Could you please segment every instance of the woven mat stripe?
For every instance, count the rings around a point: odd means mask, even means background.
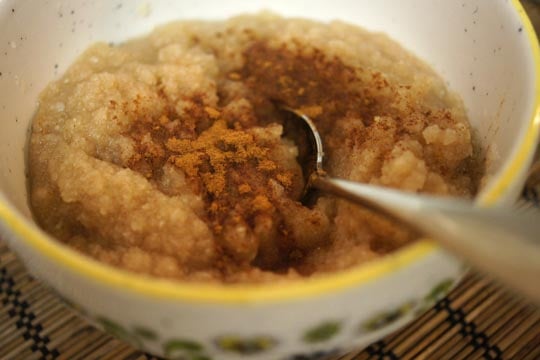
[[[54,335],[50,335],[52,339],[50,343],[50,347],[57,348],[60,353],[59,359],[66,353],[66,349],[70,349],[79,341],[79,337],[74,335],[75,333],[79,333],[82,329],[90,327],[83,323],[79,318],[75,317],[71,317],[66,321],[62,323],[61,327],[59,327]]]
[[[95,340],[95,337],[99,337],[102,334],[96,334],[91,327],[80,322],[78,318],[76,323],[72,323],[67,326],[72,333],[68,338],[59,345],[59,349],[60,353],[59,359],[72,359],[78,352],[79,348],[87,346],[87,341],[91,341]]]
[[[444,300],[438,304],[438,308],[446,310],[449,315],[445,318],[447,326],[443,325],[442,331],[434,333],[422,343],[417,343],[409,347],[409,351],[405,353],[398,352],[402,359],[420,359],[429,357],[445,359],[460,358],[457,354],[462,349],[467,347],[480,350],[487,357],[501,358],[500,344],[494,345],[495,341],[486,334],[478,330],[478,327],[464,309],[471,303],[464,303],[464,308],[455,308],[448,300]]]
[[[32,308],[32,316],[30,317],[37,319],[34,321],[43,321],[43,327],[50,325],[50,321],[49,320],[51,312],[62,310],[65,310],[52,295],[45,289],[38,287],[30,288],[29,293],[19,290],[8,295],[5,293],[0,297],[5,305],[4,306],[7,311],[4,315],[16,320],[19,319],[14,314],[14,312],[20,311],[20,308]]]
[[[519,319],[521,321],[515,323],[511,330],[509,328],[500,340],[500,348],[503,349],[503,354],[505,358],[511,358],[513,353],[509,350],[511,345],[519,342],[519,346],[523,346],[523,335],[531,329],[536,329],[537,332],[540,328],[538,325],[539,323],[540,317],[535,310],[530,310],[532,311],[527,311],[527,315],[525,315],[525,312],[523,317]]]
[[[540,359],[540,332],[538,332],[533,340],[517,353],[516,354],[516,358],[533,359],[537,360]]]
[[[6,312],[10,318],[15,319],[15,331],[13,331],[11,336],[2,337],[2,348],[5,352],[7,358],[18,353],[29,345],[30,350],[34,352],[39,352],[44,356],[56,356],[60,353],[55,349],[50,349],[46,346],[50,341],[49,337],[42,334],[43,326],[40,322],[40,319],[36,319],[35,306],[31,307],[29,302],[21,297],[21,291],[16,288],[14,279],[5,267],[0,267],[0,300]],[[17,336],[14,341],[14,336]]]
[[[88,336],[83,339],[81,338],[79,341],[73,348],[66,351],[66,355],[71,359],[77,359],[98,358],[94,355],[99,351],[99,349],[111,340],[107,337],[93,331],[88,333]],[[117,345],[121,345],[118,342]]]
[[[111,356],[106,358],[108,360],[118,359],[122,359],[126,360],[145,356],[143,355],[135,352],[134,353],[132,349],[126,347],[122,347],[120,351],[116,353]]]
[[[101,335],[97,334],[93,332],[88,332],[88,336],[83,338],[79,337],[75,338],[68,337],[66,342],[61,344],[62,346],[58,346],[58,351],[59,349],[60,354],[58,358],[72,359],[73,358],[72,354],[77,354],[80,349],[86,348],[88,341],[92,341],[95,337],[99,337]],[[77,330],[77,327],[74,327],[74,330]]]
[[[535,341],[538,348],[538,340],[534,338],[535,331],[527,331],[532,328],[523,327],[523,333],[531,335],[529,340],[529,336],[523,339],[519,342],[515,342],[513,346],[515,345],[517,347],[506,349],[502,353],[490,352],[486,353],[477,349],[470,345],[462,349],[453,356],[452,359],[466,359],[470,360],[479,359],[521,359],[521,357],[516,356],[516,352],[523,348],[532,346]]]
[[[116,354],[124,353],[128,350],[131,352],[135,352],[130,348],[124,345],[117,341],[113,340],[109,340],[109,341],[105,343],[102,347],[95,352],[96,357],[103,360],[110,359],[119,358]]]
[[[461,292],[461,296],[457,296],[453,294],[442,302],[439,302],[432,312],[431,319],[425,322],[422,327],[411,334],[398,343],[392,342],[388,342],[388,347],[392,348],[393,352],[399,354],[402,359],[414,358],[431,343],[445,334],[452,335],[460,330],[456,328],[452,332],[452,325],[462,317],[460,312],[458,318],[450,317],[454,313],[449,304],[452,298],[457,298],[454,302],[458,301],[463,304],[470,300],[476,292],[474,291],[477,287],[484,288],[488,285],[484,280],[477,280],[467,284],[468,286]],[[448,313],[450,310],[452,313]]]
[[[515,309],[499,322],[498,326],[492,330],[488,331],[493,339],[502,343],[507,337],[512,335],[522,322],[530,316],[534,314],[534,310],[529,307],[520,307]]]
[[[69,313],[66,313],[65,308],[59,304],[53,295],[35,282],[31,282],[32,286],[28,285],[21,287],[3,288],[1,299],[10,302],[4,307],[7,311],[3,314],[10,316],[12,321],[7,324],[13,327],[7,329],[12,335],[12,336],[2,336],[1,338],[3,343],[1,347],[4,354],[13,346],[12,353],[17,354],[17,358],[28,358],[33,351],[40,355],[55,354],[54,347],[49,344],[50,338],[55,336],[55,329],[62,329],[63,324],[70,319]],[[2,279],[4,284],[14,278],[3,273]],[[24,356],[20,352],[25,349],[29,351],[28,356]],[[13,335],[19,337],[12,342]],[[24,291],[25,287],[29,291]]]
[[[445,321],[446,326],[440,334],[434,333],[431,334],[420,344],[410,347],[407,356],[402,356],[403,359],[418,358],[419,354],[425,357],[436,351],[437,352],[443,354],[447,357],[451,354],[452,350],[459,349],[459,346],[465,346],[469,343],[464,343],[464,340],[471,340],[475,337],[482,336],[476,329],[474,318],[480,311],[485,310],[485,303],[489,304],[491,299],[496,293],[496,287],[488,285],[479,295],[471,298],[464,304],[462,308],[458,308],[452,303],[439,304],[446,314]],[[487,343],[486,346],[492,346]]]
[[[507,358],[519,358],[518,354],[520,351],[527,352],[525,351],[533,346],[535,341],[538,348],[538,342],[540,333],[537,331],[531,331],[531,329],[540,329],[540,321],[537,319],[536,321],[532,322],[530,327],[522,332],[519,336],[519,342],[517,341],[507,348],[503,354]]]
[[[500,293],[492,297],[497,300],[492,302],[491,306],[479,315],[475,321],[475,325],[479,331],[487,334],[485,330],[487,327],[483,322],[489,323],[490,321],[497,322],[497,317],[510,311],[515,307],[519,305],[519,301],[512,301],[512,298],[507,294],[500,294]],[[471,337],[467,337],[468,343],[459,347],[454,342],[439,349],[439,352],[447,352],[447,358],[459,358],[459,356],[466,357],[468,353],[473,352],[484,354],[485,350],[481,348],[475,349],[474,346],[470,346]],[[497,350],[492,350],[491,353],[494,357],[494,353],[498,353]],[[452,357],[448,356],[452,354]]]
[[[106,343],[107,336],[97,332],[89,326],[86,326],[77,330],[78,335],[71,337],[59,347],[61,354],[59,359],[72,359],[83,358],[80,356],[85,356],[93,353]]]

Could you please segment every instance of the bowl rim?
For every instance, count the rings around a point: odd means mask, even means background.
[[[28,220],[6,200],[0,198],[0,218],[14,234],[28,245],[51,260],[70,270],[99,284],[108,286],[116,290],[124,290],[152,298],[192,302],[223,303],[233,304],[278,302],[308,298],[340,291],[350,290],[380,278],[388,274],[406,267],[417,261],[442,250],[438,245],[426,239],[420,240],[397,251],[376,260],[364,263],[347,270],[305,279],[265,284],[211,284],[183,282],[155,278],[125,271],[100,262],[80,253],[53,239]],[[481,205],[492,205],[499,201],[507,188],[514,183],[514,174],[528,165],[540,133],[540,48],[537,36],[529,18],[519,0],[512,0],[511,4],[521,20],[533,55],[535,75],[534,85],[536,92],[531,116],[525,136],[507,167],[486,193],[477,200]]]

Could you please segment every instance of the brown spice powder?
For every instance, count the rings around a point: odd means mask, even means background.
[[[274,145],[259,141],[249,129],[254,126],[261,127],[277,122],[282,124],[289,136],[293,137],[300,151],[299,160],[305,158],[306,140],[294,133],[274,104],[278,101],[299,109],[314,119],[324,139],[331,133],[337,122],[352,118],[361,120],[367,129],[389,126],[376,120],[384,117],[388,110],[379,107],[376,97],[382,90],[396,91],[380,73],[374,72],[362,84],[359,76],[364,70],[347,66],[337,57],[329,58],[320,50],[296,43],[294,52],[286,44],[274,48],[263,41],[255,41],[244,51],[244,66],[226,74],[227,81],[240,81],[249,90],[246,96],[252,107],[242,114],[236,114],[237,118],[228,118],[223,109],[205,105],[202,96],[187,100],[193,105],[180,117],[171,111],[154,120],[143,116],[133,125],[130,135],[136,142],[137,152],[129,166],[151,179],[159,179],[166,163],[172,164],[185,173],[195,193],[200,194],[205,201],[207,222],[221,244],[224,258],[218,266],[225,272],[242,265],[256,265],[274,270],[285,269],[302,259],[302,249],[296,247],[295,231],[287,226],[283,214],[276,210],[283,204],[272,190],[272,181],[284,187],[289,197],[291,188],[302,188],[297,183],[302,180],[282,167],[270,156]],[[357,146],[369,133],[353,133],[345,143],[324,144],[329,153],[336,146]],[[405,120],[394,133],[406,131],[407,122]],[[273,238],[259,245],[260,236]],[[293,198],[290,206],[300,206]],[[172,103],[165,108],[173,109]]]

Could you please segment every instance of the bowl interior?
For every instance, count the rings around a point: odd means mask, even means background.
[[[519,146],[527,140],[534,112],[536,69],[529,36],[512,2],[485,0],[458,2],[409,0],[397,2],[390,0],[371,1],[313,0],[307,8],[303,1],[277,0],[270,3],[260,0],[244,1],[238,0],[228,1],[226,6],[220,1],[174,1],[158,0],[150,2],[68,1],[57,1],[52,4],[41,2],[18,2],[13,0],[0,2],[0,22],[3,30],[0,37],[0,193],[23,214],[30,218],[26,195],[25,166],[25,146],[31,119],[36,108],[38,95],[48,82],[59,76],[81,51],[95,41],[118,42],[150,31],[154,26],[171,20],[187,18],[211,19],[222,18],[244,12],[254,12],[265,8],[287,16],[301,16],[325,21],[336,19],[358,24],[375,31],[384,31],[431,65],[464,100],[472,124],[477,130],[488,157],[487,170],[492,178],[483,189],[485,195],[505,170],[511,166],[519,152],[524,153],[511,178],[507,180],[498,197],[500,201],[509,201],[516,195],[533,147],[524,150]]]

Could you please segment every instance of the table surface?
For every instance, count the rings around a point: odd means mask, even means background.
[[[426,313],[408,326],[373,344],[362,351],[343,356],[339,360],[396,359],[505,359],[540,360],[540,309],[515,296],[487,278],[474,273],[468,275],[458,287]],[[30,276],[12,252],[0,240],[0,359],[122,359],[139,360],[156,358],[135,350],[128,345],[96,329],[80,318],[49,290]],[[522,1],[537,29],[540,27],[540,7],[531,1]]]

